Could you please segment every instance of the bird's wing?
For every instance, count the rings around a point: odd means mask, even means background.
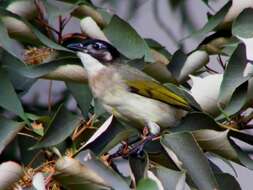
[[[180,95],[177,94],[164,86],[150,76],[143,72],[133,67],[124,64],[122,65],[118,65],[118,67],[122,67],[117,70],[120,74],[122,78],[125,82],[129,88],[129,90],[133,93],[144,96],[150,98],[155,99],[173,106],[186,110],[192,110],[192,107],[185,98]]]
[[[191,105],[187,102],[187,100],[182,97],[171,91],[167,88],[160,84],[154,81],[146,80],[126,80],[126,84],[128,85],[130,91],[137,94],[150,98],[155,99],[168,104],[186,110],[192,110],[192,109]]]

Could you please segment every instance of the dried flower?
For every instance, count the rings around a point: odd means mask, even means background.
[[[24,56],[24,62],[28,64],[32,64],[34,65],[43,63],[48,62],[52,60],[56,57],[57,54],[56,51],[50,48],[44,47],[38,48],[34,47],[25,51]]]

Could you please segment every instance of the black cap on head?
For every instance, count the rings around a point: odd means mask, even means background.
[[[76,38],[72,40],[70,39],[66,40],[68,41],[63,42],[63,46],[64,46],[74,51],[78,51],[90,54],[92,56],[100,61],[105,62],[110,62],[119,57],[120,53],[117,50],[117,49],[107,42],[102,40],[96,39],[80,39]]]

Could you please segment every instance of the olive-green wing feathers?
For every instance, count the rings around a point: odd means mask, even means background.
[[[150,80],[127,80],[125,81],[129,88],[131,92],[150,98],[158,100],[174,106],[177,107],[187,110],[192,110],[192,109],[191,105],[187,102],[187,100],[182,97],[171,91],[167,88],[157,82]]]
[[[161,84],[150,76],[143,72],[137,69],[124,64],[120,65],[118,65],[119,69],[117,70],[120,74],[122,78],[128,86],[130,91],[137,94],[150,98],[155,99],[160,101],[180,108],[186,110],[192,110],[192,107],[185,98],[172,91]]]

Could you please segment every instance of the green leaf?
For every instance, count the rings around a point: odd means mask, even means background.
[[[116,190],[130,190],[127,183],[114,171],[103,163],[101,160],[97,159],[93,153],[91,151],[87,150],[80,153],[76,158],[76,159],[80,161],[83,166],[91,170],[97,175],[105,181],[107,185],[111,187]]]
[[[81,121],[80,117],[73,114],[66,110],[63,105],[58,108],[58,109],[51,124],[45,133],[45,134],[41,140],[37,144],[30,148],[32,149],[46,147],[48,147],[56,145],[62,142],[69,136],[70,136],[74,129],[79,125]]]
[[[172,74],[175,79],[179,79],[178,78],[183,67],[187,58],[187,54],[186,54],[181,50],[180,49],[178,50],[174,53],[170,62],[167,66],[168,69]]]
[[[87,145],[83,148],[92,150],[96,155],[102,155],[110,150],[115,146],[122,141],[134,136],[138,135],[138,131],[134,128],[121,123],[117,119],[113,118],[113,120],[109,123],[107,123],[108,119],[98,130],[100,130],[100,128],[105,128],[107,129],[102,129],[103,131],[92,141],[87,144]],[[96,135],[98,134],[93,134]]]
[[[231,144],[234,148],[236,151],[241,163],[246,167],[249,169],[253,170],[253,161],[246,152],[245,152],[231,139],[229,139]]]
[[[15,48],[14,45],[14,40],[13,40],[9,37],[8,32],[1,18],[0,19],[0,43],[2,48],[3,48],[11,54],[16,57],[20,59],[20,56],[15,53],[14,48]]]
[[[235,90],[228,105],[224,108],[223,112],[227,113],[226,114],[226,116],[224,114],[222,114],[215,119],[218,120],[225,119],[225,117],[234,115],[240,111],[246,103],[248,99],[247,95],[248,89],[248,81],[245,82],[235,89]]]
[[[221,190],[241,190],[240,184],[237,181],[234,176],[231,175],[226,173],[215,173],[215,176],[219,185],[220,189]]]
[[[0,106],[16,114],[21,117],[21,118],[27,122],[28,122],[26,117],[21,103],[10,81],[7,74],[6,70],[5,70],[0,67]]]
[[[245,45],[242,43],[240,43],[230,58],[229,62],[224,73],[223,79],[221,84],[219,98],[219,102],[224,104],[226,99],[231,96],[237,87],[238,87],[243,83],[248,80],[248,77],[244,77],[243,74],[245,68],[247,63],[246,50]]]
[[[4,67],[5,67],[9,70],[14,73],[17,73],[27,78],[30,78],[35,79],[43,76],[53,71],[61,66],[65,65],[80,64],[80,60],[76,57],[72,57],[68,55],[65,51],[66,57],[60,57],[53,60],[52,61],[37,65],[27,65],[7,52],[3,52],[2,58],[1,62],[2,62]]]
[[[235,36],[239,36],[245,38],[252,38],[253,36],[253,25],[252,27],[253,19],[253,8],[245,8],[236,19],[233,24],[232,27],[232,34]]]
[[[45,7],[47,13],[48,21],[51,25],[59,16],[62,16],[69,15],[74,9],[78,7],[78,1],[72,4],[68,3],[61,2],[59,6],[59,4],[58,2],[56,3],[51,1],[45,0],[43,3]]]
[[[211,169],[205,156],[199,146],[196,142],[195,138],[189,133],[185,132],[180,132],[182,133],[175,133],[162,135],[161,142],[163,146],[166,150],[171,150],[177,155],[178,159],[182,162],[183,166],[182,167],[187,170],[188,175],[189,174],[193,181],[199,189],[211,190],[215,189],[219,189],[213,173]]]
[[[131,59],[139,59],[144,57],[144,60],[148,62],[153,62],[153,59],[149,48],[147,44],[129,24],[117,16],[115,14],[111,20],[109,24],[105,29],[104,32],[106,36],[112,44],[116,47],[118,51],[128,58]]]
[[[214,16],[210,17],[208,21],[203,28],[198,31],[194,32],[190,37],[195,37],[202,36],[210,32],[221,23],[224,19],[224,18],[226,15],[232,4],[232,1],[227,1],[229,2],[225,4]]]
[[[170,129],[170,131],[175,132],[191,132],[196,130],[205,129],[222,130],[218,123],[216,123],[214,119],[208,115],[202,112],[194,112],[187,114],[180,122],[175,128]]]
[[[129,156],[129,163],[130,167],[135,179],[136,184],[143,178],[147,177],[147,171],[149,166],[149,162],[148,155],[143,151],[139,153],[134,153],[130,155]]]
[[[172,56],[170,52],[169,53],[165,46],[162,45],[158,42],[152,39],[145,39],[146,42],[150,48],[154,49],[165,56],[167,58],[170,60]]]
[[[235,162],[240,163],[237,153],[234,149],[229,140],[228,139],[228,130],[224,131],[219,131],[204,129],[205,130],[200,130],[192,132],[193,135],[196,140],[203,150],[217,154],[227,159]]]
[[[86,84],[81,84],[70,82],[65,82],[66,85],[77,102],[82,112],[82,115],[85,117],[87,117],[90,105],[92,98],[92,94],[90,90],[88,85]]]
[[[16,136],[19,131],[23,128],[24,124],[25,123],[22,123],[7,119],[0,115],[0,156],[4,149]]]
[[[177,171],[160,166],[156,166],[150,170],[158,177],[158,178],[161,182],[164,188],[164,190],[183,190],[185,189],[186,181],[185,183],[186,177],[186,173],[183,171]]]
[[[159,190],[157,185],[156,182],[148,178],[147,178],[140,180],[140,181],[137,186],[137,190]]]
[[[93,168],[88,167],[84,164],[81,164],[78,160],[68,157],[64,157],[59,159],[56,163],[56,174],[54,175],[54,179],[55,179],[64,187],[73,190],[81,190],[85,189],[94,190],[107,190],[111,189],[108,184],[97,172],[97,170],[94,171]]]
[[[53,49],[60,50],[64,51],[71,52],[71,51],[58,44],[50,39],[31,24],[26,19],[15,14],[3,8],[0,8],[0,16],[9,16],[14,18],[20,21],[21,21],[28,26],[35,35],[42,43],[48,47],[52,48]]]

